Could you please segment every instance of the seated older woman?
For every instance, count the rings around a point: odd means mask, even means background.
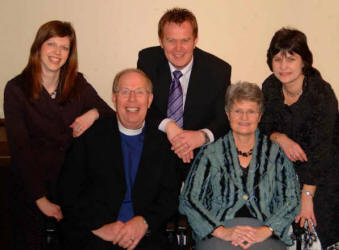
[[[180,199],[180,212],[186,215],[194,232],[194,236],[197,241],[197,249],[242,249],[286,249],[286,245],[292,245],[292,240],[289,235],[289,228],[299,211],[300,198],[299,193],[299,186],[294,169],[292,164],[278,145],[272,142],[257,129],[263,110],[263,96],[259,87],[254,84],[243,82],[231,86],[228,90],[226,96],[226,111],[232,130],[222,138],[202,149],[195,161],[187,178]]]

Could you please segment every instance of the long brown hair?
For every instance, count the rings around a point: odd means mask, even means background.
[[[33,80],[29,82],[28,90],[30,98],[35,100],[39,98],[41,89],[42,74],[40,52],[43,43],[52,37],[65,37],[67,36],[70,40],[70,51],[69,56],[67,60],[60,70],[59,82],[61,91],[60,96],[60,101],[63,102],[67,101],[70,97],[74,95],[76,91],[75,80],[77,76],[78,65],[76,35],[74,30],[72,26],[69,22],[64,22],[55,20],[46,23],[42,25],[39,29],[37,33],[34,41],[31,47],[28,63],[23,72],[29,76]]]

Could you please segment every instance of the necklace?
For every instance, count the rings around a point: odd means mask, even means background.
[[[55,99],[56,98],[57,90],[56,88],[53,92],[49,93],[50,97],[53,99]]]
[[[236,148],[238,156],[239,155],[245,157],[249,157],[251,154],[252,156],[253,148],[251,149],[247,152],[243,152],[241,151],[237,148]]]
[[[283,92],[288,96],[292,98],[299,96],[302,94],[303,90],[301,89],[294,93],[292,93],[288,91],[284,88],[283,87]]]

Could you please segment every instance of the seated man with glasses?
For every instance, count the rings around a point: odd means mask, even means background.
[[[151,82],[144,73],[136,69],[127,69],[117,74],[113,84],[113,94],[112,98],[116,111],[116,116],[99,120],[82,136],[76,140],[66,158],[60,181],[59,190],[60,203],[64,212],[63,228],[64,249],[91,249],[95,250],[108,249],[167,249],[167,240],[164,229],[167,221],[176,211],[178,205],[179,185],[179,177],[172,161],[176,160],[165,135],[155,127],[146,113],[153,99]]]

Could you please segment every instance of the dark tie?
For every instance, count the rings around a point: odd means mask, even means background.
[[[167,116],[175,121],[178,126],[182,128],[183,126],[183,97],[182,88],[179,80],[182,75],[182,72],[177,70],[173,72],[173,79],[170,86],[169,96],[168,103]]]

